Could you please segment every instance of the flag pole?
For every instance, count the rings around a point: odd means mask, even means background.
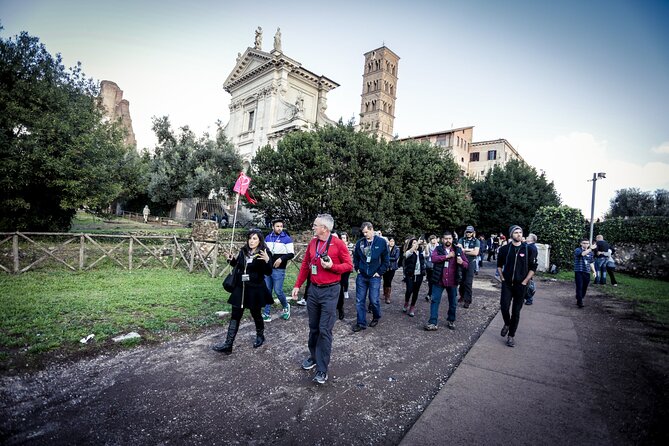
[[[234,235],[236,224],[238,208],[239,203],[240,193],[237,193],[235,208],[235,210],[233,220],[232,236],[231,237],[230,254],[234,253],[233,252]]]

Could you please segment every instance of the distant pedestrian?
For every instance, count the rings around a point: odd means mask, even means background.
[[[389,263],[389,267],[383,275],[383,288],[385,303],[390,305],[391,301],[392,283],[395,273],[398,268],[398,263],[400,255],[400,251],[393,236],[389,236],[388,239]]]
[[[579,247],[574,250],[574,268],[577,306],[580,308],[584,308],[583,300],[586,294],[588,286],[590,282],[590,275],[592,270],[594,270],[594,257],[588,238],[583,238],[580,243]]]
[[[615,259],[614,258],[615,250],[612,246],[608,251],[609,255],[606,264],[606,271],[609,278],[610,276],[610,280],[613,287],[617,287],[617,281],[615,277],[616,265]]]
[[[455,327],[458,291],[458,268],[466,269],[471,267],[466,257],[460,248],[453,246],[453,236],[451,232],[445,231],[442,237],[442,244],[438,245],[432,255],[432,260],[434,267],[432,279],[433,284],[430,307],[430,317],[424,329],[428,331],[433,331],[438,329],[438,312],[440,303],[444,289],[447,293],[449,306],[447,316],[447,321],[446,326],[453,331]]]
[[[596,275],[594,284],[606,285],[606,265],[610,255],[609,253],[610,247],[609,243],[604,239],[603,235],[600,234],[596,236],[596,243],[593,247],[595,259],[595,271]]]
[[[438,240],[436,235],[430,235],[428,239],[429,243],[423,248],[424,252],[423,251],[425,262],[425,271],[428,284],[428,288],[425,300],[429,302],[432,290],[432,283],[431,279],[433,270],[433,265],[431,259],[431,255],[438,245]]]
[[[145,205],[143,209],[143,215],[144,223],[148,223],[148,218],[150,214],[150,210],[148,206],[149,205]]]
[[[356,298],[357,320],[353,328],[353,332],[358,332],[367,328],[367,298],[372,310],[372,320],[368,325],[373,328],[378,324],[381,317],[381,310],[379,298],[382,277],[389,265],[389,256],[387,243],[383,237],[376,235],[371,222],[362,222],[361,229],[363,236],[355,245],[353,256],[353,266],[358,274],[356,278]]]
[[[475,236],[475,228],[471,225],[466,227],[465,232],[465,236],[459,239],[457,244],[464,252],[470,265],[474,265],[480,250],[480,242]],[[474,267],[469,267],[466,271],[459,289],[460,298],[462,299],[464,309],[469,308],[472,302],[473,296],[473,284],[475,269]]]
[[[338,320],[344,320],[345,316],[344,305],[344,300],[349,298],[348,290],[349,286],[349,280],[351,271],[341,274],[340,285],[340,290],[337,304]],[[348,238],[347,233],[342,233],[338,236],[347,247],[349,247]],[[349,255],[351,250],[349,248]]]
[[[251,229],[247,235],[247,241],[235,258],[231,253],[228,257],[228,263],[232,266],[235,277],[235,286],[227,302],[232,306],[231,317],[225,342],[211,347],[216,351],[228,354],[232,352],[233,343],[245,308],[249,309],[255,323],[256,331],[256,339],[253,345],[254,349],[260,347],[265,342],[264,329],[264,322],[261,315],[262,307],[273,300],[264,280],[265,276],[271,275],[272,269],[270,261],[271,257],[263,239],[262,232],[258,229]]]
[[[533,298],[535,294],[536,290],[536,285],[533,278],[529,280],[525,301],[525,305],[533,305]],[[531,233],[527,236],[526,241],[528,248],[534,250],[535,258],[539,259],[538,258],[538,251],[536,245],[537,237],[535,233]]]
[[[424,252],[417,239],[411,237],[407,243],[408,248],[405,253],[403,272],[404,272],[404,280],[406,285],[405,296],[405,301],[403,311],[411,317],[415,316],[414,312],[419,292],[426,270]]]
[[[297,298],[300,286],[309,278],[310,284],[307,294],[307,309],[309,320],[309,333],[308,346],[310,355],[302,362],[302,369],[309,370],[316,367],[317,371],[313,381],[319,384],[324,384],[328,378],[327,372],[330,360],[332,344],[332,329],[336,321],[336,309],[340,286],[341,274],[352,271],[352,264],[348,249],[342,240],[331,235],[334,224],[334,220],[330,214],[319,214],[312,225],[315,236],[308,245],[292,293],[293,298]]]
[[[505,337],[508,333],[507,344],[510,348],[515,346],[515,336],[519,323],[520,314],[529,282],[536,272],[537,262],[535,251],[528,248],[526,243],[522,242],[523,232],[521,227],[517,225],[512,225],[509,231],[510,243],[504,246],[500,250],[497,262],[497,266],[502,284],[500,301],[501,311],[504,321],[504,325],[501,331],[501,336]],[[511,306],[511,314],[508,312]]]

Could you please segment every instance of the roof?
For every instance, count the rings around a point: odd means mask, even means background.
[[[417,139],[448,134],[475,128],[472,126],[466,126],[468,127],[463,127],[447,130],[420,135],[410,136],[404,138],[400,138],[399,141],[413,140]]]

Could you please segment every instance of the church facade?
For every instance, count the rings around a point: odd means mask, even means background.
[[[260,26],[256,32],[254,46],[247,48],[243,54],[238,54],[236,65],[225,81],[223,87],[231,96],[229,107],[230,118],[224,130],[226,136],[238,150],[246,165],[255,155],[258,149],[268,144],[273,148],[286,133],[296,130],[311,130],[317,125],[334,124],[325,114],[327,107],[327,93],[340,85],[325,76],[317,74],[303,67],[301,63],[285,55],[282,49],[280,28],[275,34],[272,51],[267,52],[262,50],[262,30]]]

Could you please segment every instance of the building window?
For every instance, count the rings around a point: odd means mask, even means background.
[[[479,161],[479,152],[474,152],[470,153],[470,162],[475,162]]]
[[[495,160],[497,158],[496,155],[497,150],[489,150],[488,153],[487,160]]]
[[[480,172],[481,176],[484,176],[485,172],[485,170],[481,170]]]
[[[248,131],[249,131],[253,130],[254,126],[254,117],[255,113],[254,111],[250,111],[248,117]]]
[[[440,135],[442,136],[438,136],[436,141],[436,145],[440,147],[446,147],[447,145],[447,139],[445,135]]]

